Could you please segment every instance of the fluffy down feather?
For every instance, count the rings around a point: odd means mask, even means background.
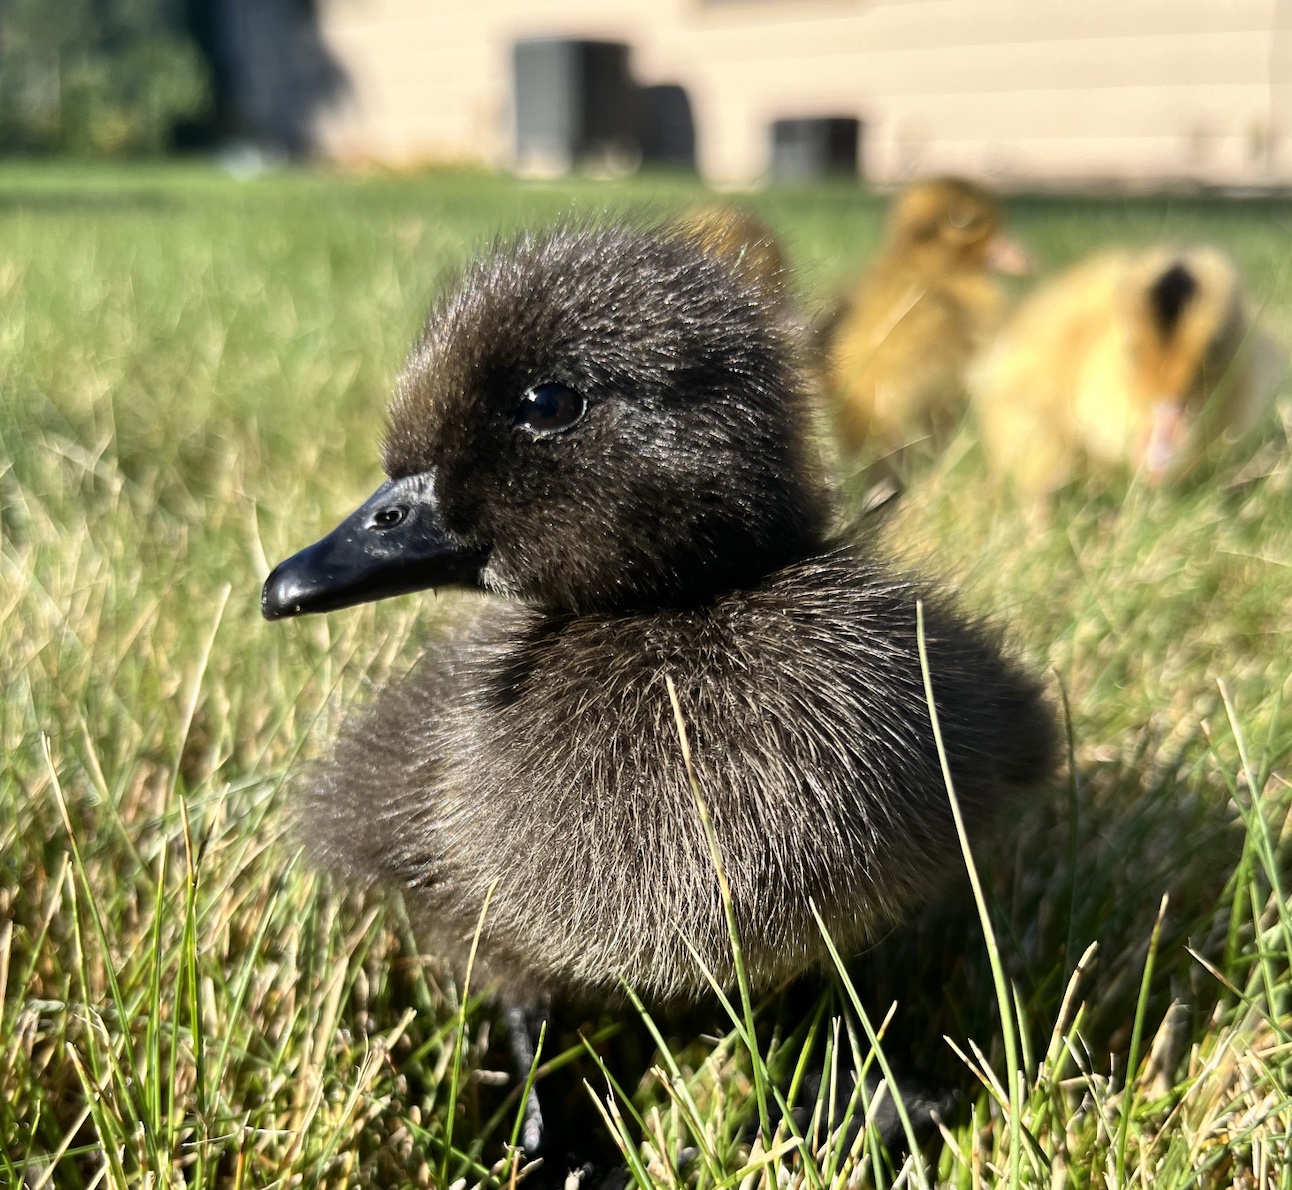
[[[992,270],[1021,271],[1027,266],[1022,250],[1002,236],[1002,215],[996,199],[982,188],[959,178],[939,178],[913,183],[897,196],[890,211],[883,245],[876,259],[859,275],[822,329],[826,387],[836,398],[836,425],[844,451],[857,452],[867,443],[888,454],[921,440],[937,445],[964,415],[968,402],[964,372],[974,354],[988,343],[1006,315],[1006,298]]]

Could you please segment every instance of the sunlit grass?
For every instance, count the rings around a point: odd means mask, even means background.
[[[53,1187],[492,1184],[523,1089],[496,1085],[498,1026],[475,988],[466,1004],[393,909],[374,899],[326,895],[281,839],[286,778],[326,746],[346,705],[412,659],[437,601],[416,597],[281,626],[260,621],[257,595],[268,564],[317,535],[373,488],[386,388],[433,292],[474,247],[500,231],[591,208],[671,210],[698,195],[686,180],[532,186],[476,175],[344,178],[294,173],[241,184],[197,168],[90,172],[13,166],[0,171],[0,984],[0,1184]],[[1013,816],[976,858],[1001,959],[994,973],[971,897],[955,893],[849,966],[850,978],[796,1028],[778,1031],[760,1005],[733,1002],[728,1036],[659,1054],[656,1074],[607,1098],[606,1074],[572,1042],[551,1038],[536,1074],[581,1060],[638,1180],[713,1185],[889,1183],[896,1174],[868,1131],[852,1138],[824,1088],[807,1120],[750,1143],[760,1095],[792,1097],[812,1053],[869,1055],[854,993],[893,1063],[927,1070],[963,1088],[967,1106],[922,1153],[929,1181],[980,1184],[1292,1187],[1292,715],[1292,466],[1287,399],[1255,448],[1220,460],[1209,479],[1170,493],[1124,484],[1066,492],[1045,529],[989,486],[970,432],[907,493],[887,532],[892,548],[947,577],[970,606],[1002,619],[1033,664],[1050,669],[1071,705],[1074,773]],[[1047,271],[1106,242],[1213,239],[1239,258],[1270,327],[1292,341],[1292,202],[1031,199],[1014,204],[1014,226]],[[762,193],[751,202],[785,237],[804,300],[821,300],[875,244],[881,203],[843,188]],[[1007,990],[1019,1049],[1010,1081],[996,977]],[[860,1086],[845,1113],[860,1120],[877,1107]]]

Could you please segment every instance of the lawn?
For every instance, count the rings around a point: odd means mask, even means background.
[[[387,388],[433,294],[476,247],[498,233],[580,211],[674,211],[700,195],[683,179],[530,185],[478,174],[342,177],[290,172],[240,182],[199,167],[8,166],[0,169],[0,676],[0,1185],[13,1186],[497,1185],[513,1118],[497,1024],[477,988],[463,995],[419,950],[394,904],[324,888],[282,836],[291,774],[325,749],[347,706],[410,661],[438,602],[426,595],[273,626],[259,619],[259,589],[269,564],[312,540],[373,489]],[[1203,480],[1170,492],[1120,482],[1066,491],[1044,528],[990,483],[970,428],[908,491],[886,527],[887,549],[941,575],[1061,686],[1070,707],[1073,771],[1010,818],[977,857],[1009,997],[1004,1029],[981,923],[968,894],[951,896],[850,964],[853,987],[876,1025],[890,1013],[884,1053],[959,1086],[966,1106],[903,1174],[909,1183],[1292,1188],[1292,648],[1292,403],[1285,397],[1257,443],[1221,458]],[[804,1037],[765,1025],[753,1058],[735,1037],[682,1040],[617,1108],[634,1139],[633,1168],[667,1186],[887,1184],[895,1174],[869,1145],[841,1153],[822,1117],[767,1156],[748,1145],[753,1063],[769,1062],[788,1079]],[[1164,239],[1216,241],[1239,260],[1268,327],[1292,343],[1292,200],[1028,198],[1010,202],[1011,225],[1047,273],[1099,245]],[[822,302],[876,244],[883,200],[846,188],[758,193],[747,200],[784,237],[804,303]],[[841,985],[810,1020],[826,1035]],[[683,1176],[674,1167],[679,1146],[701,1149]]]

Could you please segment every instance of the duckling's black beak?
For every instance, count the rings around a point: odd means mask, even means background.
[[[324,538],[278,565],[267,578],[262,593],[262,614],[269,620],[341,609],[352,605],[438,586],[477,583],[485,553],[464,545],[445,529],[438,514],[431,477],[416,475],[385,482],[371,498]]]

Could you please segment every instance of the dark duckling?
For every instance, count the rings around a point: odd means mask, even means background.
[[[398,382],[382,459],[389,480],[331,535],[279,566],[265,583],[263,612],[271,620],[443,585],[486,591],[448,612],[416,668],[350,722],[299,811],[314,854],[345,877],[400,887],[431,951],[461,964],[491,886],[493,891],[476,965],[509,1006],[549,996],[594,1003],[617,994],[622,979],[653,1002],[693,1001],[709,991],[687,941],[725,983],[734,980],[717,880],[684,767],[665,678],[674,682],[730,885],[751,981],[762,990],[829,959],[808,904],[812,900],[845,953],[925,898],[961,862],[925,701],[917,650],[916,600],[924,600],[932,680],[949,761],[970,828],[981,828],[1004,801],[1046,779],[1057,758],[1053,716],[1039,684],[1004,653],[995,635],[957,613],[947,599],[830,532],[829,496],[808,444],[807,392],[792,321],[755,281],[677,230],[565,227],[494,249],[437,305]]]

